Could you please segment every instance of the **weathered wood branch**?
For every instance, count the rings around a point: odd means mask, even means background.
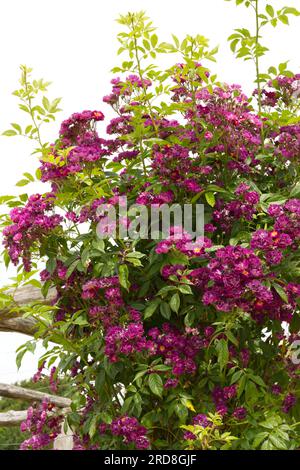
[[[63,408],[68,408],[72,402],[69,398],[61,397],[42,392],[13,385],[0,383],[0,396],[4,397],[34,401],[42,401],[45,399],[47,399],[57,406]]]
[[[38,302],[42,301],[46,304],[48,304],[55,299],[56,295],[56,288],[49,289],[46,299],[43,296],[40,289],[31,285],[23,286],[23,287],[12,290],[7,291],[8,294],[12,296],[15,304],[21,307],[29,304],[34,302]],[[11,305],[10,308],[7,308],[0,310],[0,319],[9,318],[19,316],[21,316],[17,309],[14,313],[13,305]]]
[[[21,313],[17,310],[11,309],[0,310],[0,332],[16,332],[28,335],[34,335],[37,327],[37,321],[32,318],[27,318],[25,319],[21,317]],[[46,299],[42,295],[40,289],[29,285],[15,290],[12,294],[15,302],[19,307],[24,306],[34,302],[42,301],[46,304],[48,304],[55,299],[56,293],[56,289],[50,289]]]
[[[0,413],[0,427],[16,426],[20,424],[22,422],[26,420],[27,416],[27,411],[15,411],[11,410],[9,411]]]
[[[0,332],[16,332],[32,336],[36,332],[37,326],[37,321],[32,318],[23,318],[19,317],[13,318],[6,318],[2,320],[0,316]]]

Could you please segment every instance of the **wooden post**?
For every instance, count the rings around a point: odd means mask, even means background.
[[[73,448],[73,435],[72,431],[68,426],[65,434],[64,430],[65,422],[63,422],[61,428],[61,432],[54,441],[53,446],[53,450],[72,450]]]

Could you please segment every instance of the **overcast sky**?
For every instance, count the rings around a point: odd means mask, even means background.
[[[10,95],[17,86],[20,63],[34,68],[34,75],[53,82],[49,94],[50,98],[63,97],[62,105],[63,111],[57,120],[62,120],[72,113],[86,109],[101,109],[105,113],[107,108],[102,102],[102,96],[110,91],[111,68],[121,59],[116,57],[117,43],[115,36],[121,27],[114,21],[118,15],[133,11],[145,10],[158,28],[158,34],[161,41],[168,41],[172,32],[180,38],[186,34],[201,34],[210,39],[212,46],[219,45],[218,64],[213,66],[221,81],[232,83],[241,83],[246,91],[250,93],[254,76],[252,64],[235,60],[226,41],[234,28],[243,27],[251,28],[252,20],[248,10],[223,0],[108,0],[48,0],[11,0],[0,3],[0,42],[2,47],[0,85],[0,132],[8,128],[10,122],[22,122],[23,116],[18,110],[16,99]],[[32,149],[30,142],[17,138],[0,137],[0,156],[2,161],[0,175],[0,194],[16,194],[21,191],[15,185],[25,171],[32,171],[38,166],[34,156],[30,156]],[[271,49],[264,66],[276,65],[290,59],[290,68],[296,72],[300,72],[299,41],[300,18],[291,17],[291,27],[281,26],[275,30],[271,28],[266,30],[266,44]],[[15,366],[15,349],[29,338],[19,334],[1,333],[0,348],[0,382],[11,382],[31,377],[36,370],[37,356],[28,354],[20,371]],[[286,5],[300,7],[300,0],[269,0],[276,9]],[[55,139],[59,123],[55,123],[48,128],[46,135],[48,140]],[[13,270],[8,273],[0,266],[1,284],[6,283]],[[38,187],[26,186],[28,193],[36,192]]]

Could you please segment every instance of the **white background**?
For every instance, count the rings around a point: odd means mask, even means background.
[[[49,92],[50,98],[63,97],[62,105],[63,111],[59,116],[58,122],[49,126],[45,136],[47,140],[55,139],[60,121],[74,112],[86,109],[101,109],[107,114],[107,106],[102,103],[102,96],[110,92],[111,67],[116,66],[121,59],[116,57],[117,43],[115,37],[121,26],[114,21],[118,15],[133,11],[145,10],[158,28],[158,34],[161,41],[168,41],[172,32],[180,38],[187,34],[200,34],[210,38],[212,46],[219,45],[218,64],[212,66],[221,81],[242,84],[247,93],[251,93],[254,73],[252,64],[235,60],[225,39],[238,27],[252,27],[253,19],[250,15],[250,11],[223,0],[111,0],[107,1],[97,0],[10,0],[0,2],[0,37],[1,51],[0,100],[0,133],[9,127],[9,122],[22,122],[23,117],[11,92],[16,89],[19,75],[18,65],[23,64],[33,67],[36,79],[42,77],[53,82]],[[36,158],[30,155],[32,148],[31,143],[21,138],[0,137],[0,195],[23,193],[14,184],[21,178],[24,171],[33,171],[37,166]],[[265,31],[265,43],[271,49],[263,66],[277,65],[289,58],[291,70],[300,73],[299,42],[300,18],[291,17],[291,27],[281,26],[275,30],[271,28]],[[11,382],[31,377],[36,370],[37,356],[27,355],[21,369],[16,371],[14,350],[27,339],[23,334],[0,333],[0,382]],[[268,0],[276,9],[286,5],[300,7],[300,0]],[[0,265],[1,285],[5,284],[13,271],[6,273],[5,268]],[[29,193],[38,191],[36,186],[25,187]]]

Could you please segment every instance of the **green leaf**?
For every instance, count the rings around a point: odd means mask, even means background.
[[[285,291],[281,286],[276,283],[273,283],[272,285],[278,294],[285,303],[288,303],[288,299],[287,295]]]
[[[289,24],[289,20],[287,15],[281,15],[280,14],[279,19],[282,23],[287,25]]]
[[[76,268],[80,260],[78,259],[76,259],[68,268],[66,275],[67,280],[68,279]]]
[[[20,125],[16,123],[11,123],[11,126],[20,134],[22,134],[22,130]]]
[[[16,364],[18,369],[20,369],[22,362],[23,358],[27,351],[27,349],[24,349],[20,351],[16,356]]]
[[[81,261],[84,266],[86,265],[89,259],[90,255],[90,249],[91,248],[88,247],[84,248],[84,249],[81,254]]]
[[[269,439],[276,448],[282,450],[287,450],[288,446],[288,442],[284,440],[280,437],[276,435],[272,434],[269,437]]]
[[[191,204],[194,204],[200,197],[203,193],[203,191],[201,191],[195,195],[191,200]]]
[[[13,302],[13,296],[5,294],[6,293],[0,292],[0,300],[4,303],[5,303],[9,304]]]
[[[277,73],[277,71],[275,67],[274,66],[270,66],[272,67],[269,67],[268,72],[269,74],[273,74],[276,75]]]
[[[172,37],[176,47],[179,48],[180,45],[179,40],[173,33],[172,36]]]
[[[29,180],[32,182],[34,182],[34,178],[30,173],[26,172],[25,172],[23,175]]]
[[[50,107],[50,103],[47,97],[45,95],[42,100],[42,103],[46,111],[49,111]]]
[[[17,185],[15,186],[22,187],[30,183],[31,182],[27,179],[23,179],[19,181],[15,184]]]
[[[0,204],[3,204],[16,198],[14,197],[16,196],[12,196],[6,195],[8,196],[0,196]]]
[[[223,338],[220,340],[219,340],[216,346],[216,348],[218,355],[218,362],[220,366],[220,369],[223,370],[226,366],[228,362],[229,356],[228,346],[227,341]]]
[[[236,371],[233,375],[232,375],[230,383],[231,385],[237,382],[240,378],[243,373],[243,371],[241,370]]]
[[[238,341],[235,337],[231,331],[226,331],[225,333],[227,337],[234,345],[238,347]]]
[[[292,189],[290,193],[290,197],[293,198],[299,195],[300,193],[300,182],[297,182],[295,186]]]
[[[134,266],[138,267],[143,266],[140,260],[136,258],[127,258],[127,261],[130,263]]]
[[[130,286],[130,283],[128,277],[129,277],[129,273],[127,265],[123,264],[119,266],[119,277],[120,285],[128,291]]]
[[[146,368],[145,370],[139,371],[135,376],[133,382],[137,381],[139,379],[145,375],[146,375],[148,371],[147,370]]]
[[[26,352],[30,352],[33,354],[35,351],[36,347],[36,343],[31,341],[28,341],[20,347],[17,351],[19,351],[16,357],[16,364],[18,369],[20,368],[22,361],[23,358],[26,353]]]
[[[151,48],[149,41],[148,41],[145,39],[143,39],[143,44],[146,50],[147,48],[148,52]]]
[[[278,421],[275,416],[271,416],[271,417],[264,421],[259,423],[260,426],[264,428],[272,430],[273,429],[278,427]]]
[[[245,375],[243,375],[240,380],[238,386],[237,398],[240,398],[243,393],[244,392],[247,380],[247,376]]]
[[[132,403],[133,399],[133,398],[132,394],[131,396],[127,397],[124,402],[122,408],[122,413],[127,413],[127,412],[129,408]]]
[[[180,264],[187,265],[188,263],[188,257],[184,253],[177,251],[170,251],[167,256],[167,259],[168,263],[173,265]]]
[[[19,104],[18,106],[20,107],[18,108],[27,113],[30,113],[30,111],[28,107],[27,106],[23,104]]]
[[[215,201],[216,203],[214,193],[210,192],[206,192],[205,195],[206,200],[208,204],[212,207],[216,206],[215,205]]]
[[[256,385],[253,382],[249,381],[248,381],[245,387],[245,402],[253,404],[253,403],[257,402],[258,397],[258,393]]]
[[[133,252],[129,253],[126,256],[126,258],[138,258],[138,259],[146,256],[143,253],[136,251]]]
[[[31,285],[40,289],[42,285],[41,282],[36,279],[32,279],[30,280],[23,285]]]
[[[260,445],[269,434],[267,433],[269,432],[262,432],[256,435],[252,445],[255,449],[260,446]]]
[[[82,316],[77,317],[74,321],[73,319],[72,323],[79,326],[85,326],[89,324],[87,320]]]
[[[7,130],[2,133],[3,136],[13,136],[17,135],[17,132],[15,130],[9,129],[11,130]]]
[[[184,404],[180,403],[176,403],[174,410],[176,414],[180,420],[181,422],[185,422],[188,416],[188,409]]]
[[[171,298],[170,302],[169,303],[171,309],[177,314],[180,306],[180,297],[178,293],[175,293]]]
[[[171,369],[171,367],[167,365],[161,364],[159,364],[155,366],[151,369],[158,371],[164,372],[172,370]]]
[[[95,434],[97,429],[97,421],[98,417],[96,413],[95,415],[93,415],[91,420],[90,422],[89,431],[89,435],[91,439]]]
[[[237,51],[236,50],[236,47],[239,41],[238,37],[237,39],[234,39],[230,44],[230,48],[232,51],[233,52]]]
[[[274,8],[270,5],[268,4],[266,7],[266,12],[267,12],[269,16],[273,18],[275,14]]]
[[[155,47],[156,46],[158,42],[158,38],[156,34],[153,34],[151,37],[151,44],[154,49]]]
[[[252,375],[254,374],[249,374],[249,376],[253,382],[254,382],[258,385],[262,387],[266,387],[266,385],[262,378],[260,376]]]
[[[225,193],[229,192],[225,189],[219,186],[214,184],[211,184],[207,186],[207,190],[213,191],[215,192]]]
[[[207,253],[211,253],[217,251],[222,248],[224,248],[224,245],[215,245],[213,246],[205,249],[206,254]]]
[[[175,286],[165,286],[163,287],[158,291],[157,295],[160,295],[161,297],[165,297],[165,295],[171,291],[177,290]]]
[[[288,62],[286,61],[287,62],[280,63],[278,67],[280,73],[283,73],[287,68],[287,66]]]
[[[106,424],[111,424],[112,420],[112,416],[107,412],[103,412],[105,411],[102,412],[98,414],[100,415],[98,415],[101,420],[102,421]]]
[[[166,302],[162,302],[160,305],[160,311],[162,316],[167,319],[170,319],[171,315],[171,310],[169,304]]]
[[[158,419],[157,413],[156,410],[152,410],[144,415],[141,420],[141,424],[146,427],[149,428],[153,427],[153,423],[155,423]]]
[[[271,441],[270,440],[266,440],[265,442],[264,440],[263,446],[262,444],[261,450],[274,450],[275,448]]]
[[[149,303],[146,308],[144,312],[144,319],[146,319],[152,316],[156,310],[161,301],[161,299],[155,299]]]
[[[150,373],[148,382],[150,390],[156,395],[160,397],[161,397],[163,390],[163,383],[161,378],[160,375],[155,373],[156,374],[151,374]]]
[[[183,285],[183,284],[178,286],[178,290],[183,294],[189,295],[193,294],[193,293],[190,286],[187,284]]]
[[[101,251],[99,252],[104,252],[105,250],[105,243],[103,239],[97,239],[99,240],[94,240],[92,243],[92,247],[96,250]]]
[[[100,397],[103,392],[103,388],[105,383],[105,370],[103,369],[101,369],[97,375],[96,378],[95,382],[95,386],[96,390]]]
[[[285,7],[284,9],[284,13],[287,14],[291,14],[299,17],[300,13],[296,8],[290,7]]]

